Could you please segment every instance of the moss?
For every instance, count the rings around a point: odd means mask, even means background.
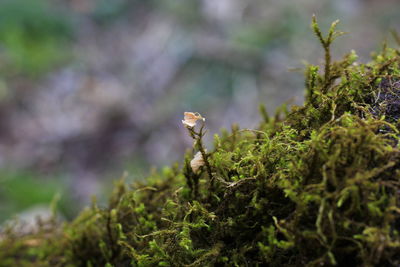
[[[324,49],[326,62],[322,73],[317,66],[309,65],[306,69],[306,104],[288,111],[284,108],[271,118],[261,106],[263,120],[257,130],[242,129],[235,125],[230,133],[226,132],[215,136],[215,149],[207,153],[202,142],[203,128],[198,132],[192,129],[191,135],[195,140],[194,148],[202,153],[205,165],[200,172],[194,173],[189,165],[194,153],[187,153],[182,169],[175,165],[153,175],[144,183],[138,183],[128,186],[122,181],[118,182],[106,208],[95,205],[83,211],[73,222],[60,226],[53,222],[42,224],[36,234],[20,234],[13,228],[3,234],[0,252],[0,262],[10,266],[120,266],[313,266],[321,265],[356,266],[398,266],[400,262],[400,210],[399,193],[400,163],[398,111],[400,106],[399,92],[399,50],[386,47],[367,64],[358,63],[354,51],[337,62],[331,62],[330,45],[337,35],[334,23],[325,38],[314,19],[313,28]]]

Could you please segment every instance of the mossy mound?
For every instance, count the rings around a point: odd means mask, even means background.
[[[201,141],[202,131],[189,130],[195,140],[195,149],[202,152],[205,163],[199,172],[193,172],[190,162],[194,153],[187,153],[183,168],[174,166],[152,176],[144,183],[138,183],[129,187],[120,181],[116,186],[107,208],[100,208],[95,204],[82,212],[76,220],[61,227],[52,222],[42,223],[37,233],[27,235],[11,230],[3,234],[0,249],[0,262],[5,266],[306,266],[400,266],[400,152],[399,148],[400,72],[400,51],[386,47],[367,64],[356,63],[356,54],[352,52],[339,62],[330,62],[330,44],[337,35],[333,24],[328,35],[323,37],[314,19],[313,27],[325,50],[325,71],[321,74],[317,66],[308,65],[306,73],[306,100],[304,106],[281,112],[270,118],[262,107],[263,121],[257,130],[233,128],[231,133],[225,132],[215,138],[215,149],[207,154]]]

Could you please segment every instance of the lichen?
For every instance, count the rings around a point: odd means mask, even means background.
[[[335,37],[341,34],[335,31],[336,21],[330,29],[328,35],[324,37],[314,17],[312,27],[323,46],[326,62],[322,72],[317,65],[306,66],[306,98],[303,107],[293,106],[290,111],[283,108],[272,117],[267,114],[264,107],[260,108],[263,120],[258,128],[253,130],[233,126],[231,132],[224,131],[221,135],[215,135],[214,150],[206,152],[201,142],[202,134],[195,136],[195,149],[199,150],[207,164],[194,172],[190,163],[196,153],[188,152],[181,168],[175,165],[151,176],[144,182],[138,182],[128,186],[123,181],[117,182],[107,207],[99,207],[95,202],[73,221],[60,226],[54,221],[41,224],[36,233],[21,234],[15,229],[9,229],[2,234],[0,249],[0,262],[5,266],[315,266],[325,265],[352,266],[400,266],[400,153],[399,146],[400,74],[400,51],[386,46],[367,64],[358,63],[355,52],[351,52],[340,61],[331,62],[330,46]]]

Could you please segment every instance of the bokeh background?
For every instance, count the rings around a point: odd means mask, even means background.
[[[301,104],[303,100],[303,74],[304,62],[322,64],[323,53],[310,28],[311,14],[316,14],[322,28],[326,30],[332,21],[340,19],[339,29],[350,33],[334,43],[334,57],[338,58],[352,49],[356,50],[361,61],[368,61],[371,51],[379,49],[385,39],[391,44],[390,30],[400,30],[400,2],[395,0],[280,0],[24,0],[0,0],[0,222],[17,214],[26,215],[45,210],[53,199],[60,198],[59,209],[65,218],[72,218],[81,207],[88,204],[91,195],[96,194],[100,202],[105,199],[112,186],[112,181],[128,171],[128,181],[145,178],[152,166],[158,168],[181,160],[185,150],[192,144],[180,122],[184,111],[198,111],[206,118],[210,138],[222,128],[229,128],[232,123],[239,123],[241,127],[255,128],[260,119],[257,108],[259,103],[264,103],[271,114],[282,103]]]

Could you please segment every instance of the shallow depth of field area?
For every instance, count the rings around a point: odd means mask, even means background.
[[[0,258],[7,264],[78,266],[163,266],[254,265],[268,263],[273,266],[288,265],[352,264],[366,266],[398,265],[398,173],[399,65],[399,39],[400,20],[397,15],[399,4],[394,1],[327,1],[301,0],[294,4],[284,1],[166,1],[51,1],[5,0],[0,3],[0,210],[2,252]],[[318,16],[318,23],[309,24],[314,13]],[[336,19],[340,19],[340,29],[347,33],[337,30]]]

